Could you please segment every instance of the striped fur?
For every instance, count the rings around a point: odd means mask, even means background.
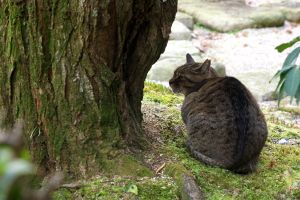
[[[217,73],[211,68],[208,60],[203,63],[197,63],[187,56],[187,63],[175,70],[173,78],[169,81],[172,91],[182,93],[186,96],[181,110],[183,120],[187,127],[188,136],[187,141],[187,147],[192,156],[204,163],[210,165],[228,169],[237,173],[247,173],[255,170],[258,162],[258,158],[267,138],[268,132],[264,116],[254,98],[247,88],[239,81],[235,78],[231,77],[218,77]]]

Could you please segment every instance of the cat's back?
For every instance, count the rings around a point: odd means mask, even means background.
[[[170,86],[175,93],[182,93],[185,97],[181,110],[182,117],[186,125],[188,135],[186,144],[187,148],[191,155],[201,162],[213,166],[217,166],[231,170],[238,173],[246,173],[254,171],[257,165],[259,156],[267,138],[268,132],[266,122],[264,116],[251,92],[238,80],[232,77],[219,77],[210,65],[209,59],[202,63],[196,63],[188,53],[186,56],[187,63],[179,67],[174,71],[174,75],[169,81]]]
[[[187,115],[187,112],[190,112],[190,110],[197,110],[204,113],[206,112],[212,115],[216,114],[220,115],[222,113],[235,112],[231,114],[238,115],[245,115],[244,111],[254,107],[256,110],[260,111],[255,99],[246,87],[237,79],[233,77],[215,77],[213,78],[206,79],[197,84],[194,88],[186,97],[183,103],[182,110],[183,115]]]
[[[190,148],[197,149],[198,152],[206,152],[207,157],[216,158],[223,164],[216,164],[222,167],[229,168],[233,168],[248,160],[254,155],[258,155],[265,141],[267,133],[267,128],[263,114],[260,110],[256,101],[247,88],[237,79],[233,77],[214,77],[216,78],[205,79],[196,90],[187,95],[182,106],[182,116],[187,126],[189,136]]]

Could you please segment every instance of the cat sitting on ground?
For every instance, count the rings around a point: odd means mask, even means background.
[[[236,173],[247,173],[252,172],[256,169],[260,153],[268,136],[268,132],[265,118],[256,101],[250,92],[240,81],[233,77],[219,77],[215,70],[210,65],[210,60],[207,60],[203,63],[198,63],[194,61],[190,54],[186,54],[187,63],[177,68],[169,82],[170,86],[175,93],[183,93],[185,97],[181,110],[181,114],[184,122],[186,124],[188,136],[186,144],[187,148],[191,155],[201,162],[210,165],[228,169]]]

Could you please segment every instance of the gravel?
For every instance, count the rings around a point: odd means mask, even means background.
[[[300,25],[294,23],[290,23],[286,21],[283,27],[277,27],[254,29],[247,29],[230,33],[217,33],[200,27],[196,27],[193,33],[194,38],[192,41],[194,45],[202,51],[202,57],[211,59],[212,61],[224,63],[226,69],[227,75],[232,76],[236,74],[259,71],[274,71],[274,73],[281,68],[284,61],[288,54],[297,47],[300,46],[300,41],[291,47],[280,53],[274,48],[283,43],[289,42],[296,37],[300,35]]]

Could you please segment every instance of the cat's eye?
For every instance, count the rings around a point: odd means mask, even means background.
[[[184,76],[180,75],[176,78],[180,80],[184,78],[182,77]]]

